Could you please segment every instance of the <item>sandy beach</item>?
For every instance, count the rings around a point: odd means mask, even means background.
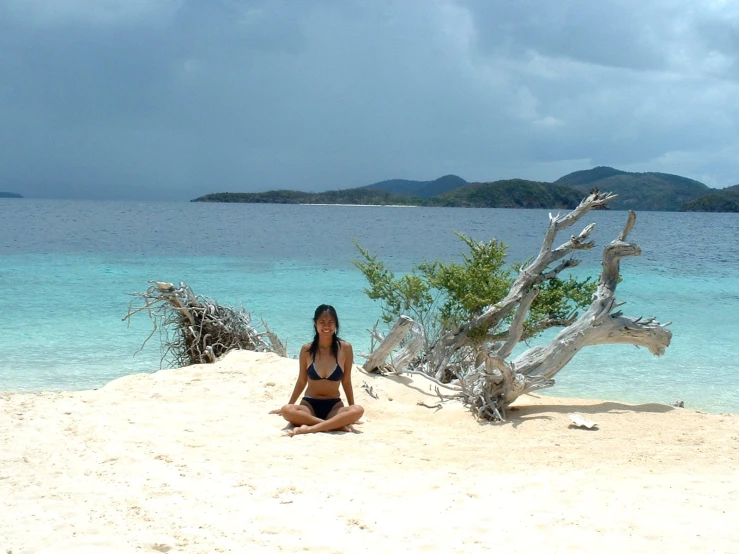
[[[267,412],[287,402],[297,371],[297,361],[266,354],[234,351],[219,363],[121,378],[96,391],[31,394],[0,393],[0,553],[98,553],[333,552],[739,552],[739,414],[710,414],[656,404],[639,405],[535,396],[523,397],[505,424],[479,424],[459,402],[438,403],[426,379],[405,377],[387,378],[354,371],[355,396],[366,412],[356,431],[288,437],[284,420]],[[596,431],[573,427],[568,416],[577,412],[598,423]]]

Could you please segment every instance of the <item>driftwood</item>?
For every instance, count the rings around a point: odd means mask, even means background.
[[[135,313],[146,312],[152,320],[154,328],[144,342],[141,348],[159,331],[162,336],[162,361],[167,360],[170,367],[180,367],[193,364],[212,363],[230,350],[237,349],[270,352],[286,357],[286,349],[280,340],[262,320],[264,331],[260,332],[252,325],[250,314],[241,309],[218,305],[209,299],[197,295],[183,282],[177,287],[170,283],[154,282],[145,292],[132,294],[135,298],[129,305],[128,314],[122,319],[128,322]]]
[[[478,418],[490,420],[505,420],[507,407],[521,395],[554,385],[554,377],[582,347],[596,344],[617,343],[643,346],[656,355],[663,354],[671,339],[671,332],[654,319],[630,318],[615,310],[618,306],[615,293],[620,276],[620,259],[641,254],[639,246],[625,242],[635,223],[636,215],[630,210],[624,229],[617,238],[604,248],[600,280],[589,309],[578,318],[567,322],[567,326],[548,344],[531,348],[512,361],[506,360],[523,337],[523,327],[530,307],[537,293],[536,285],[579,263],[576,259],[565,257],[575,251],[592,249],[595,243],[588,237],[596,225],[591,224],[559,246],[553,247],[557,233],[571,226],[590,210],[605,206],[616,195],[594,191],[572,211],[562,216],[552,216],[541,248],[535,259],[521,268],[507,295],[503,299],[463,326],[447,332],[421,356],[410,362],[402,360],[409,369],[384,362],[380,355],[372,357],[364,367],[368,372],[382,368],[396,372],[420,373],[438,384],[442,377],[451,373],[454,377],[450,385]],[[481,327],[495,329],[513,315],[510,324],[499,342],[471,340],[472,332]],[[391,352],[404,338],[388,335],[388,344],[381,343],[376,352]],[[405,322],[403,329],[410,330],[413,326]]]
[[[372,368],[372,370],[383,369],[386,365],[386,360],[399,345],[415,322],[409,317],[405,316],[401,316],[390,331],[386,337],[384,337],[379,347],[373,350],[363,367],[366,369]]]

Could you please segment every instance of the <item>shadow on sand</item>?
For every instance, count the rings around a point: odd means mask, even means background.
[[[668,413],[676,408],[665,404],[653,403],[634,405],[608,401],[603,402],[590,405],[569,405],[565,404],[551,405],[545,404],[522,406],[512,406],[509,411],[519,417],[525,417],[529,415],[535,415],[546,413],[568,414],[576,412],[586,414],[613,413],[624,413],[628,412],[645,413]],[[544,398],[539,395],[534,398]]]
[[[564,404],[545,404],[518,406],[514,405],[509,408],[507,422],[515,427],[527,421],[538,419],[552,419],[553,414],[571,414],[576,413],[594,415],[606,413],[666,413],[676,409],[672,406],[656,403],[652,403],[633,405],[610,401],[606,401],[589,405],[576,404],[572,405]],[[545,398],[540,396],[533,396],[539,399]]]

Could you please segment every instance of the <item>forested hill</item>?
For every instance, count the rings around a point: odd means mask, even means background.
[[[714,190],[710,193],[695,200],[689,202],[680,207],[680,211],[724,212],[730,212],[739,213],[739,184],[724,189]]]
[[[481,183],[470,183],[455,175],[448,175],[432,181],[417,181],[398,179],[384,181],[356,188],[312,193],[290,190],[276,190],[254,193],[215,193],[196,198],[192,202],[225,202],[311,204],[394,205],[461,207],[533,208],[551,208],[568,209],[574,207],[592,189],[614,192],[619,197],[609,204],[610,209],[626,209],[664,211],[738,211],[739,194],[736,186],[725,189],[712,189],[697,181],[680,176],[654,172],[636,173],[601,166],[565,175],[553,183],[513,179]]]
[[[0,192],[0,198],[23,198],[23,196],[19,194],[10,192]]]
[[[483,207],[506,208],[548,208],[571,209],[577,206],[584,195],[572,187],[554,184],[516,179],[483,183],[471,183],[441,195],[430,198],[429,205],[452,207]]]
[[[611,209],[625,209],[667,211],[676,211],[684,204],[707,194],[714,190],[700,182],[680,176],[655,172],[637,173],[624,172],[608,167],[597,167],[589,170],[575,172],[556,180],[555,184],[571,186],[585,193],[595,188],[617,194],[618,198],[609,204]]]
[[[384,181],[361,187],[367,189],[378,189],[397,194],[416,196],[423,198],[430,198],[454,190],[467,184],[467,181],[455,175],[447,175],[432,181],[417,181],[398,179]]]

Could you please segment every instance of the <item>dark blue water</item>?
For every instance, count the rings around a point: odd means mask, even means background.
[[[548,211],[481,209],[66,201],[0,199],[0,284],[4,308],[0,316],[0,390],[49,390],[93,388],[121,375],[159,369],[160,357],[156,337],[140,354],[133,356],[152,326],[143,314],[129,327],[122,322],[133,292],[146,290],[150,280],[185,281],[198,293],[222,303],[246,307],[257,321],[262,317],[287,343],[292,355],[311,335],[311,316],[315,306],[326,301],[337,306],[344,335],[360,352],[369,350],[369,331],[379,316],[379,307],[363,294],[364,278],[350,261],[359,258],[352,239],[376,254],[398,273],[425,259],[459,260],[464,248],[453,232],[460,231],[482,241],[497,238],[507,244],[510,261],[522,261],[537,254],[548,222]],[[629,238],[642,246],[643,255],[622,262],[622,280],[617,295],[627,315],[656,316],[661,322],[672,321],[673,343],[661,359],[632,346],[601,346],[585,349],[558,375],[553,394],[616,399],[635,402],[685,400],[688,406],[715,411],[739,411],[739,348],[734,344],[739,325],[739,218],[736,214],[667,213],[643,212]],[[559,244],[590,222],[596,222],[594,251],[582,253],[578,274],[598,274],[602,246],[617,236],[626,220],[626,212],[594,211],[560,237]]]

